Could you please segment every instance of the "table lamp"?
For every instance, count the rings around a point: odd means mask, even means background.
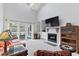
[[[3,31],[0,35],[0,41],[4,41],[4,53],[8,52],[7,51],[7,41],[12,39],[11,33],[10,30],[5,30],[7,31]]]

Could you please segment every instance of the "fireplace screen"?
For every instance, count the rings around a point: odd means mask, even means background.
[[[50,41],[56,43],[57,43],[57,34],[48,34],[48,41]]]

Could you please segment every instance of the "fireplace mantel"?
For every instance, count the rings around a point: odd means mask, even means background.
[[[58,26],[56,27],[46,27],[46,32],[53,33],[59,33],[60,27]]]
[[[60,27],[46,27],[46,32],[42,32],[42,37],[44,37],[44,39],[48,42],[53,44],[60,45]],[[49,41],[48,40],[48,34],[57,34],[57,43],[56,43]]]
[[[56,34],[57,36],[57,43],[53,42],[50,41],[50,43],[57,44],[55,45],[60,45],[60,27],[59,26],[57,27],[46,27],[47,37],[46,41],[47,40],[49,43],[48,39],[48,34]]]

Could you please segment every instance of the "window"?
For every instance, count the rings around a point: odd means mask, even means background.
[[[29,39],[33,39],[33,24],[27,23],[22,23],[24,22],[20,23],[22,22],[9,21],[8,25],[9,23],[9,28],[12,34],[12,35],[16,35],[18,38],[18,39],[22,40]]]
[[[20,33],[19,37],[21,40],[25,39],[25,33],[26,35],[25,26],[26,25],[20,24],[19,29],[20,30],[19,33]]]
[[[9,28],[12,34],[13,35],[17,35],[17,24],[16,23],[12,23],[12,21],[9,25]]]

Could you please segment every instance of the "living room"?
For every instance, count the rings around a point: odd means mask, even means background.
[[[52,51],[50,50],[55,51],[55,50],[58,51],[62,49],[58,46],[60,46],[62,42],[61,41],[63,40],[60,40],[64,38],[62,37],[67,36],[65,34],[67,33],[64,33],[61,37],[62,32],[61,34],[61,30],[63,26],[64,28],[62,31],[65,31],[66,28],[67,30],[66,26],[69,25],[69,29],[71,25],[74,26],[78,26],[78,16],[77,18],[78,12],[78,3],[50,3],[48,4],[44,4],[43,6],[38,13],[38,21],[40,21],[40,31],[41,39],[37,41],[35,40],[31,40],[27,41],[30,43],[28,43],[29,45],[28,46],[29,50],[28,48],[29,54],[29,55],[34,54],[35,51],[41,50]],[[56,35],[60,37],[57,37],[57,43],[55,44],[54,42],[50,42],[48,37],[49,35],[47,34],[51,33],[49,34],[53,33],[51,34],[56,34],[56,33],[59,35]],[[59,22],[59,26],[51,26],[50,22],[54,21],[54,18],[56,21],[55,17],[58,16],[58,20],[59,19],[57,23]],[[68,31],[67,34],[69,37],[65,37],[64,39],[71,39],[69,38],[72,36],[73,37],[74,34],[68,34]],[[51,19],[53,20],[49,22],[49,21],[47,22],[50,24],[46,24],[46,20],[52,20]],[[72,55],[79,55],[76,53],[72,53]],[[57,25],[56,22],[54,22],[55,24],[53,25]],[[72,39],[74,39],[75,38],[76,40],[76,37],[72,38],[71,38]],[[53,47],[53,46],[57,44],[57,46]],[[68,45],[70,45],[71,46],[69,42]],[[74,40],[73,42],[75,42]],[[34,45],[33,43],[34,41]],[[53,38],[53,35],[52,36]],[[30,46],[32,47],[29,47]]]
[[[78,18],[79,12],[78,14],[79,10],[79,7],[78,9],[79,4],[77,3],[0,3],[0,27],[1,25],[0,32],[1,33],[0,38],[1,42],[0,43],[4,45],[2,46],[0,46],[1,47],[0,49],[0,53],[1,51],[0,55],[5,56],[14,56],[12,55],[17,56],[26,56],[24,55],[31,56],[38,56],[38,51],[40,52],[39,55],[39,56],[56,56],[54,55],[59,56],[75,56],[79,55],[78,52],[79,54],[79,45],[78,47],[79,42],[78,33],[79,27],[78,23],[79,23],[78,21],[79,17]],[[9,40],[4,38],[3,34],[7,32],[6,31],[8,32],[8,29],[11,33],[10,34],[6,34],[6,35],[10,35],[12,36],[8,39],[13,39],[9,42],[11,42],[10,46],[6,47],[6,40],[9,41]],[[23,46],[24,50],[20,54],[16,53],[8,53],[10,52],[9,51],[13,52],[15,46],[16,48],[18,44],[18,47],[20,44],[21,48],[17,48],[21,50],[23,44]],[[67,32],[63,34],[64,31],[65,31]],[[6,49],[7,47],[8,49],[8,50]],[[72,46],[71,44],[72,42]],[[4,54],[3,52],[4,50]],[[7,50],[8,52],[6,52]],[[63,43],[64,42],[66,43]],[[44,54],[45,52],[45,55]]]

